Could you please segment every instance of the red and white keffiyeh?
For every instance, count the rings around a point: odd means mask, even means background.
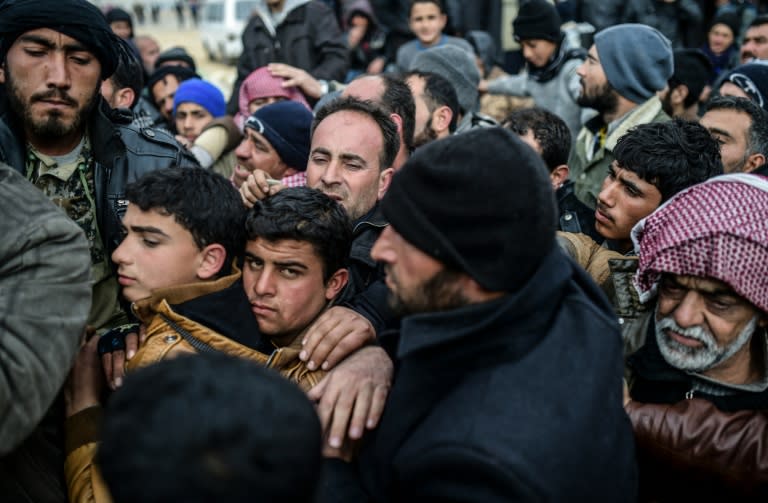
[[[639,267],[634,279],[641,301],[646,302],[654,296],[661,274],[666,273],[716,279],[728,284],[736,293],[752,303],[764,312],[768,312],[768,178],[746,174],[730,174],[713,178],[680,192],[633,228],[632,237],[639,256]]]

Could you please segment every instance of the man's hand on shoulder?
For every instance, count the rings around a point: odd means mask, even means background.
[[[346,437],[353,441],[361,439],[366,428],[372,430],[377,426],[384,408],[393,377],[393,364],[384,350],[374,345],[360,349],[344,360],[308,393],[310,399],[318,403],[318,412],[327,442],[324,446],[324,455],[328,457],[341,457],[349,460],[350,454],[347,449],[342,450],[343,445],[349,446],[350,442],[345,442]]]
[[[313,370],[319,369],[329,370],[344,358],[356,350],[375,340],[376,335],[374,327],[368,319],[350,308],[339,306],[334,306],[327,310],[315,320],[308,330],[302,342],[301,360],[307,362],[308,369]]]

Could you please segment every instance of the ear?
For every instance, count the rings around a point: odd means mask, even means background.
[[[199,253],[200,260],[196,274],[199,279],[204,280],[208,280],[214,278],[219,272],[223,266],[226,259],[226,251],[223,245],[216,243],[208,245]]]
[[[124,108],[129,108],[129,109],[135,98],[135,92],[130,88],[123,88],[118,91],[116,97],[116,101],[117,107]]]
[[[282,178],[290,176],[297,174],[299,171],[295,169],[287,166],[283,173]]]
[[[403,121],[402,117],[398,114],[392,112],[389,116],[392,121],[396,124],[398,133],[400,137],[402,137],[403,125]]]
[[[560,185],[566,181],[569,175],[569,167],[564,164],[556,167],[552,170],[550,174],[550,178],[552,182],[553,187],[555,190],[560,187]]]
[[[751,172],[757,168],[761,166],[766,163],[766,158],[764,154],[760,153],[754,153],[749,156],[744,166],[744,172],[747,173]]]
[[[442,32],[444,30],[447,23],[447,14],[441,14],[439,18],[440,22],[440,31]]]
[[[343,268],[336,271],[329,279],[326,283],[325,296],[326,300],[332,300],[341,292],[348,282],[349,274],[348,269]]]
[[[379,185],[377,199],[381,200],[386,192],[391,182],[392,177],[394,173],[394,168],[387,168],[380,173],[379,178]]]
[[[449,132],[450,123],[453,117],[453,113],[450,107],[444,105],[435,109],[432,115],[432,127],[438,135],[438,137],[441,137],[442,133]]]
[[[2,66],[0,66],[0,83],[5,83],[5,64],[2,64]]]

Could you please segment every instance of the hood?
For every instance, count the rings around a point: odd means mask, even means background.
[[[283,22],[290,12],[301,6],[310,2],[310,0],[285,0],[283,9],[280,13],[274,14],[271,13],[267,4],[266,0],[261,0],[256,8],[256,12],[260,17],[269,31],[274,36],[276,32],[276,27],[283,23]]]

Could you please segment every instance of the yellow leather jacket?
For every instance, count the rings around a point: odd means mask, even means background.
[[[134,357],[126,364],[127,373],[159,361],[185,354],[201,352],[221,352],[234,356],[256,361],[276,370],[307,392],[328,373],[321,370],[310,371],[299,358],[303,333],[294,338],[290,345],[276,348],[271,354],[266,354],[237,342],[173,310],[173,306],[231,287],[240,277],[240,271],[214,281],[155,290],[152,296],[137,302],[132,306],[134,313],[146,327],[147,336]],[[65,470],[70,503],[111,503],[111,498],[97,467],[93,462],[98,440],[98,427],[100,423],[100,407],[93,407],[80,412],[67,419],[65,425],[67,444]]]

